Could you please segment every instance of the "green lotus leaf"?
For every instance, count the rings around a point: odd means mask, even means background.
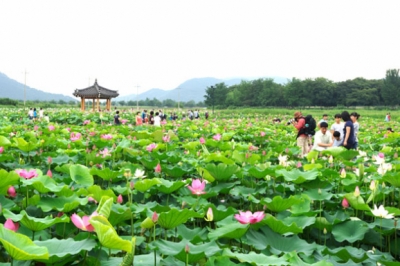
[[[280,175],[284,177],[285,181],[290,182],[292,182],[296,184],[300,184],[305,182],[308,181],[315,180],[319,174],[319,171],[316,169],[310,170],[312,171],[303,172],[298,169],[293,169],[290,171],[285,170],[287,169],[283,169],[281,170],[277,170],[275,174]]]
[[[11,186],[17,185],[18,184],[20,179],[21,179],[18,174],[14,171],[7,172],[6,170],[2,169],[0,169],[0,195],[6,195],[7,193],[8,188]]]
[[[105,217],[101,216],[95,216],[90,219],[90,222],[93,226],[98,236],[100,242],[103,246],[107,248],[123,250],[131,254],[133,245],[131,241],[123,240],[125,239],[120,238],[114,228]]]
[[[307,227],[314,224],[316,220],[316,218],[315,217],[301,216],[291,216],[287,217],[282,220],[285,224],[289,225],[293,223],[294,223],[299,227],[303,229],[306,227]]]
[[[315,164],[307,164],[303,165],[303,169],[306,171],[308,171],[314,169],[320,169],[324,167],[322,165],[318,163],[313,163]]]
[[[142,157],[140,161],[145,167],[147,169],[154,171],[154,169],[157,165],[159,162],[159,160],[154,160],[151,158],[146,157]]]
[[[362,221],[355,220],[351,220],[333,226],[332,233],[336,240],[336,241],[340,242],[347,241],[350,243],[354,243],[356,241],[361,240],[365,237],[364,236],[369,229],[366,223]]]
[[[171,229],[176,227],[181,224],[186,222],[189,218],[198,217],[198,218],[202,217],[202,215],[192,210],[187,209],[179,210],[174,208],[170,210],[171,211],[161,213],[159,216],[158,220],[158,224],[162,227],[167,229]]]
[[[200,142],[198,141],[192,141],[194,142],[190,142],[183,144],[183,147],[188,150],[192,152],[196,151],[198,146],[200,145]]]
[[[214,161],[215,162],[220,162],[224,163],[228,165],[235,164],[235,162],[234,161],[230,159],[225,157],[225,156],[220,153],[211,153],[210,155],[206,156],[205,161],[208,162]],[[232,158],[233,160],[233,157]]]
[[[184,175],[188,173],[189,171],[186,170],[181,167],[182,166],[176,165],[163,165],[162,167],[162,171],[166,173],[168,176],[176,178],[180,178]]]
[[[63,186],[57,183],[56,181],[49,177],[44,175],[38,175],[40,176],[30,179],[20,179],[22,180],[22,184],[27,185],[25,186],[30,185],[34,188],[39,192],[45,194],[43,193],[54,192],[59,192],[64,189],[69,187],[65,185]]]
[[[286,261],[283,257],[279,257],[272,255],[273,256],[269,256],[262,254],[263,253],[258,254],[254,252],[253,251],[247,254],[232,252],[231,253],[230,249],[225,248],[223,251],[223,256],[224,256],[237,259],[241,262],[246,262],[250,264],[259,266],[276,265],[288,265],[288,261]]]
[[[93,185],[94,181],[92,176],[90,173],[89,169],[85,166],[79,164],[75,164],[71,166],[70,167],[70,173],[71,179],[77,183],[78,184],[89,187],[89,186]]]
[[[141,228],[150,229],[154,227],[155,225],[155,223],[153,222],[151,218],[148,217],[140,224]]]
[[[319,200],[317,201],[327,200],[331,199],[333,195],[332,193],[328,192],[325,190],[315,189],[311,189],[313,190],[308,190],[304,192],[303,193],[307,195],[311,200]]]
[[[21,211],[20,214],[15,214],[10,211],[4,208],[3,213],[4,217],[11,219],[16,222],[16,221],[20,221],[24,226],[31,230],[36,232],[37,231],[43,230],[55,224],[60,223],[67,223],[70,221],[69,217],[64,214],[63,216],[54,218],[51,216],[47,216],[44,218],[37,218],[29,216],[25,211],[26,210]]]
[[[238,165],[233,164],[229,165],[222,163],[217,164],[219,165],[213,164],[207,164],[204,169],[208,171],[216,181],[227,181],[232,178],[232,177],[239,169]]]
[[[108,219],[111,224],[113,225],[117,225],[122,222],[128,220],[132,217],[132,213],[131,209],[124,205],[114,204],[113,203],[111,210],[110,215]]]
[[[124,139],[120,141],[115,149],[115,153],[118,153],[122,151],[120,150],[125,150],[125,149],[130,147],[131,146],[131,142],[127,139]]]
[[[163,193],[166,194],[170,194],[182,187],[186,184],[185,182],[181,181],[176,181],[172,182],[168,180],[161,178],[159,179],[162,183],[158,185],[158,190]]]
[[[7,147],[11,145],[11,142],[5,137],[0,135],[0,146]]]
[[[49,257],[49,253],[47,247],[41,247],[37,245],[30,239],[26,236],[18,233],[16,233],[11,230],[6,229],[1,223],[0,225],[0,241],[5,249],[11,257],[15,260],[33,260],[42,259],[47,260]]]
[[[189,241],[194,244],[196,244],[200,242],[204,242],[207,239],[208,231],[206,228],[207,227],[198,227],[191,229],[187,227],[183,224],[182,224],[177,227],[177,231],[180,236],[181,237]]]
[[[331,147],[331,148],[324,150],[320,153],[325,156],[330,156],[331,154],[333,158],[336,158],[343,152],[347,150],[343,147]]]
[[[6,198],[5,196],[1,195],[0,196],[0,208],[3,209],[3,208],[5,209],[9,209],[9,210],[15,207],[16,205],[16,203],[12,200]],[[0,210],[0,215],[2,211],[3,210]]]
[[[88,202],[87,198],[80,198],[75,194],[71,195],[73,196],[68,197],[64,197],[62,196],[54,198],[55,197],[41,197],[39,203],[38,201],[37,206],[41,208],[44,212],[48,212],[52,210],[56,210],[62,212],[69,212],[75,209],[79,206],[82,205],[86,205]]]
[[[145,192],[149,190],[152,187],[159,184],[163,184],[162,183],[158,178],[151,178],[153,179],[148,179],[140,180],[135,183],[135,190],[137,190],[144,193]]]
[[[345,159],[343,160],[349,161],[353,159],[360,154],[359,153],[359,152],[355,150],[349,150],[345,149],[345,150],[340,153],[339,153],[337,157],[340,158]]]
[[[306,157],[308,162],[311,162],[313,159],[316,160],[318,159],[319,151],[313,150],[311,150],[307,155]]]
[[[98,206],[97,210],[96,210],[98,214],[103,216],[107,218],[109,217],[111,209],[113,202],[113,198],[110,198],[106,196],[103,196],[100,201]]]
[[[213,240],[221,238],[238,239],[242,237],[247,231],[248,230],[250,225],[248,224],[242,224],[236,221],[232,221],[231,223],[227,224],[224,225],[212,231],[208,234],[209,240]]]
[[[252,166],[248,169],[248,173],[252,176],[259,179],[263,179],[264,178],[268,175],[274,175],[275,173],[275,169],[273,168],[268,167],[264,169],[259,168],[261,167]]]
[[[286,258],[290,264],[291,265],[308,266],[306,265],[313,266],[332,266],[335,265],[331,263],[324,260],[319,261],[315,263],[311,263],[311,264],[304,262],[298,255],[297,251],[293,251],[291,252],[286,254]]]
[[[333,224],[328,221],[325,217],[316,217],[316,220],[313,226],[313,227],[317,228],[322,231],[322,230],[326,229],[329,232],[331,232],[333,227]]]
[[[21,151],[28,152],[33,151],[39,148],[39,143],[33,143],[30,141],[26,141],[22,138],[13,138],[14,142],[14,146],[21,150]]]
[[[276,196],[271,200],[268,198],[264,198],[261,202],[267,206],[267,210],[268,209],[274,212],[279,212],[284,211],[288,209],[293,205],[302,202],[302,200],[294,196],[290,196],[289,198],[285,199],[284,199],[280,196]]]
[[[347,261],[351,260],[356,263],[360,263],[367,259],[367,252],[363,249],[358,249],[350,246],[347,246],[338,248],[334,249],[331,249],[327,248],[321,252],[323,253],[321,254],[328,255],[332,255],[336,256],[342,260],[343,261]]]
[[[95,167],[94,167],[90,169],[90,174],[99,176],[101,178],[106,181],[113,181],[118,178],[121,174],[121,172],[119,171],[113,171],[110,169],[109,168],[99,169]]]
[[[267,227],[263,227],[258,230],[251,229],[246,235],[250,245],[259,250],[263,250],[269,247],[274,248],[272,249],[277,251],[273,252],[278,255],[282,253],[286,253],[295,250],[300,253],[303,253],[308,256],[313,255],[314,251],[318,249],[318,245],[314,243],[309,243],[305,240],[301,239],[296,235],[290,236],[284,236],[273,231]]]
[[[56,157],[52,158],[52,163],[59,165],[65,164],[69,162],[71,159],[72,158],[65,154],[61,155],[60,155]]]
[[[292,223],[288,225],[282,221],[277,219],[277,218],[269,214],[266,214],[265,218],[259,223],[262,224],[267,224],[273,231],[283,235],[283,234],[292,233],[296,234],[299,233],[303,232],[302,228],[297,226],[296,223]]]
[[[311,200],[307,195],[303,194],[300,196],[294,196],[301,200],[299,203],[292,205],[291,210],[292,213],[295,214],[302,214],[307,213],[310,211],[311,207],[310,208]]]
[[[96,241],[92,239],[87,239],[80,241],[76,241],[71,238],[66,239],[52,239],[41,241],[33,241],[37,246],[44,247],[49,251],[49,256],[50,256],[48,260],[42,261],[44,262],[52,264],[60,261],[65,259],[65,257],[78,254],[83,250],[89,251],[93,249],[96,245]]]
[[[91,195],[95,200],[99,201],[103,198],[101,197],[109,197],[114,199],[118,198],[117,197],[114,192],[111,188],[106,189],[102,189],[101,187],[97,185],[93,185],[87,189],[87,195]],[[126,187],[125,188],[126,190]]]
[[[344,197],[345,198],[347,199],[351,207],[357,210],[359,210],[370,211],[370,207],[366,204],[365,203],[364,199],[360,196],[355,196],[354,193],[347,193],[349,194],[345,194]]]
[[[214,256],[210,258],[209,258],[205,266],[246,266],[249,264],[245,263],[240,263],[238,264],[231,261],[230,258],[222,256]]]
[[[400,186],[400,172],[387,172],[383,177],[383,181],[389,183],[397,188],[399,188]]]

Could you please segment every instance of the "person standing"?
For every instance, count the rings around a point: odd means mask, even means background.
[[[116,111],[116,113],[114,117],[114,124],[116,125],[120,125],[121,123],[119,119],[120,118],[119,113],[119,111]]]
[[[334,118],[335,122],[335,123],[332,124],[331,129],[331,133],[333,137],[335,131],[339,132],[340,134],[339,138],[342,139],[343,139],[343,132],[344,124],[341,120],[341,114],[335,114]]]
[[[157,113],[156,111],[154,118],[154,126],[161,126],[161,118],[158,111]]]
[[[357,149],[358,147],[358,134],[360,126],[358,122],[358,120],[360,116],[358,113],[354,112],[350,114],[350,117],[353,123],[354,129],[354,136],[355,140],[354,149]]]
[[[136,124],[137,126],[142,125],[143,122],[142,117],[139,111],[138,113],[137,111],[136,116]]]
[[[347,111],[343,111],[341,115],[342,116],[342,120],[345,122],[343,132],[343,146],[347,149],[354,149],[355,145],[354,126],[352,121],[351,120],[350,115]]]
[[[42,107],[41,107],[39,111],[39,120],[42,120],[44,116],[44,111]]]
[[[33,120],[36,120],[37,118],[37,111],[35,107],[33,110]]]
[[[323,114],[323,115],[322,119],[318,122],[317,126],[320,128],[320,124],[323,122],[328,123],[328,115],[327,114]]]
[[[305,156],[308,151],[309,144],[308,141],[308,135],[304,134],[305,122],[305,118],[303,117],[301,112],[297,111],[294,114],[294,118],[293,125],[297,130],[298,131],[297,136],[297,146],[300,147],[301,151],[301,157]]]

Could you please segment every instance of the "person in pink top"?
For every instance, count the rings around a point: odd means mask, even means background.
[[[137,126],[142,125],[143,122],[140,112],[137,112],[136,119],[136,124]]]
[[[309,137],[305,134],[297,134],[297,147],[298,145],[301,149],[302,153],[301,152],[301,157],[303,157],[308,151],[309,147],[309,143],[308,139]],[[294,119],[293,124],[297,131],[299,133],[301,129],[305,127],[305,119],[300,111],[296,111],[294,114]]]

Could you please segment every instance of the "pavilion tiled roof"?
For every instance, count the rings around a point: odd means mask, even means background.
[[[81,89],[76,89],[73,94],[76,97],[81,97],[97,99],[97,98],[102,99],[106,99],[113,98],[119,96],[119,95],[118,91],[111,90],[103,87],[99,86],[96,78],[94,85],[91,86],[87,88]]]

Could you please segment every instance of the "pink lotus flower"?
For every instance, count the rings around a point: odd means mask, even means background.
[[[34,127],[35,132],[36,131],[40,128],[36,125]]]
[[[205,144],[205,140],[202,136],[199,140],[200,142],[200,144]]]
[[[32,169],[28,171],[24,169],[18,169],[14,171],[19,175],[19,176],[24,178],[26,179],[30,179],[38,176],[38,175],[35,169]]]
[[[156,148],[158,146],[154,143],[151,144],[146,147],[146,149],[147,151],[152,152],[152,150]]]
[[[96,132],[92,131],[90,132],[89,133],[90,136],[95,136],[96,134]]]
[[[53,125],[49,125],[48,127],[49,131],[54,131],[55,130],[55,126]]]
[[[0,148],[0,154],[3,153],[4,149],[1,145]]]
[[[51,179],[52,177],[52,171],[50,169],[48,170],[46,175],[50,177]]]
[[[237,220],[242,224],[252,224],[260,222],[265,216],[265,213],[261,211],[253,213],[249,211],[244,212],[240,211],[239,210],[239,214],[235,214],[234,217]]]
[[[219,141],[221,140],[221,136],[219,133],[213,136],[213,138],[214,140]]]
[[[100,136],[102,137],[101,138],[105,140],[111,140],[113,138],[111,134],[104,134]]]
[[[168,121],[164,120],[162,122],[161,120],[161,125],[164,125],[168,123],[166,122]]]
[[[47,159],[48,164],[51,164],[52,162],[52,157],[49,156]]]
[[[71,130],[70,128],[66,128],[66,129],[69,133]]]
[[[104,148],[104,150],[103,151],[99,151],[99,154],[101,154],[103,158],[108,157],[106,156],[111,156],[111,152],[107,149],[109,148]]]
[[[153,212],[152,219],[153,223],[156,223],[158,221],[159,215],[155,212]]]
[[[251,145],[249,147],[249,151],[254,151],[258,150],[258,147]]]
[[[7,191],[8,196],[13,197],[11,198],[15,198],[17,195],[15,188],[12,186],[10,186]]]
[[[71,216],[71,220],[76,227],[84,231],[92,232],[94,231],[94,227],[90,224],[90,219],[95,216],[98,216],[98,214],[95,210],[90,216],[83,216],[82,218],[76,214],[75,213]]]
[[[189,185],[188,187],[194,195],[199,195],[197,196],[207,193],[204,190],[206,185],[205,181],[202,181],[201,183],[200,179],[194,179],[192,182],[192,186]]]
[[[127,119],[121,119],[121,124],[125,124],[129,121]]]
[[[170,142],[170,136],[168,135],[164,136],[162,137],[164,138],[162,138],[164,142],[168,142],[166,143]]]
[[[297,168],[301,168],[302,167],[302,163],[299,161],[296,166]]]
[[[19,229],[19,223],[15,222],[15,224],[9,217],[4,224],[4,227],[15,232]]]
[[[155,173],[161,173],[161,167],[159,162],[155,168]]]
[[[342,207],[345,209],[349,208],[349,203],[347,199],[345,198],[343,198],[342,203]]]
[[[99,203],[92,197],[88,197],[88,202],[94,202],[95,204]]]
[[[123,202],[123,198],[121,194],[119,194],[119,196],[117,198],[117,203],[122,204]]]
[[[80,139],[81,138],[81,134],[80,133],[76,133],[74,132],[70,134],[70,140],[72,141],[76,141]]]
[[[90,120],[85,120],[83,123],[83,125],[86,125],[90,123]]]
[[[263,137],[267,134],[266,133],[262,131],[261,133],[260,131],[260,136]]]

